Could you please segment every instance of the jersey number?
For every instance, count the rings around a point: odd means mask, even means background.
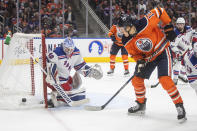
[[[151,12],[148,12],[146,15],[148,18],[149,19],[153,16],[155,15]]]

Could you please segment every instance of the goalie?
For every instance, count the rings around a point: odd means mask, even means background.
[[[47,58],[47,76],[46,80],[47,82],[47,86],[52,89],[51,98],[48,102],[49,106],[54,107],[58,106],[65,105],[67,104],[63,98],[59,94],[56,90],[53,85],[56,84],[60,85],[62,88],[70,98],[72,101],[76,101],[81,102],[81,104],[88,102],[88,99],[86,99],[85,92],[85,88],[80,88],[82,82],[81,78],[79,74],[83,75],[85,77],[90,77],[94,78],[98,80],[102,78],[103,74],[101,68],[98,64],[96,64],[92,67],[88,66],[81,56],[80,51],[74,44],[73,40],[69,37],[67,37],[61,45],[61,47],[58,47],[51,52],[48,53]],[[76,72],[74,76],[72,78],[70,75],[71,69],[72,69],[74,68]]]

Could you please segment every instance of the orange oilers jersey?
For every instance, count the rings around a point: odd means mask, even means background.
[[[113,25],[110,29],[109,33],[108,34],[108,35],[110,38],[113,34],[114,35],[117,41],[117,42],[114,43],[120,46],[123,46],[122,41],[122,37],[123,35],[120,31],[119,27],[115,25]]]
[[[140,59],[145,59],[145,60],[159,48],[165,40],[165,35],[159,27],[159,22],[161,21],[164,27],[167,23],[168,25],[171,21],[171,20],[166,12],[163,8],[156,8],[154,9],[153,9],[142,18],[143,19],[138,20],[135,26],[138,32],[136,36],[134,37],[129,38],[125,37],[122,39],[126,38],[127,40],[123,43],[125,43],[125,47],[130,55],[134,58],[135,62],[136,61]],[[158,52],[156,56],[151,59],[152,62],[158,55],[160,55],[164,50],[164,49],[168,47],[170,43],[169,41],[162,49],[161,47],[161,51]]]

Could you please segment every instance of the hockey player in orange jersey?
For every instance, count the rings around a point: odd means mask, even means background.
[[[171,78],[171,72],[172,66],[171,53],[169,48],[170,42],[168,41],[172,41],[175,39],[176,35],[173,29],[173,25],[171,24],[171,20],[166,12],[163,8],[158,7],[153,9],[142,18],[138,20],[127,19],[124,23],[124,28],[125,32],[122,40],[125,45],[125,47],[130,55],[134,58],[137,63],[135,69],[134,77],[132,80],[132,84],[134,88],[136,96],[136,105],[128,109],[129,114],[141,113],[145,113],[146,105],[146,99],[145,95],[146,91],[144,83],[144,79],[149,79],[150,76],[155,68],[157,67],[159,81],[162,86],[167,92],[171,98],[177,110],[178,114],[177,119],[182,122],[186,120],[186,113],[183,105],[183,101],[178,90],[176,86]],[[162,22],[162,26],[164,27],[164,30],[158,26],[159,22]],[[155,56],[150,60],[151,56],[155,52],[157,52]],[[149,58],[150,62],[146,62]]]
[[[129,74],[129,70],[128,53],[125,48],[123,44],[122,43],[122,36],[123,34],[121,30],[120,31],[120,27],[122,27],[123,26],[121,21],[122,21],[121,17],[120,20],[119,18],[116,25],[114,24],[111,28],[108,34],[111,39],[113,42],[112,46],[110,50],[110,70],[106,73],[109,75],[113,74],[114,72],[115,66],[115,62],[116,56],[119,50],[121,50],[122,60],[123,60],[124,68],[125,69],[124,74],[125,76]]]

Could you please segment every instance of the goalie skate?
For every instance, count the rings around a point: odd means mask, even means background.
[[[144,115],[145,114],[146,106],[146,98],[144,102],[145,103],[139,103],[136,99],[135,103],[136,101],[136,105],[129,108],[128,111],[128,115]]]

